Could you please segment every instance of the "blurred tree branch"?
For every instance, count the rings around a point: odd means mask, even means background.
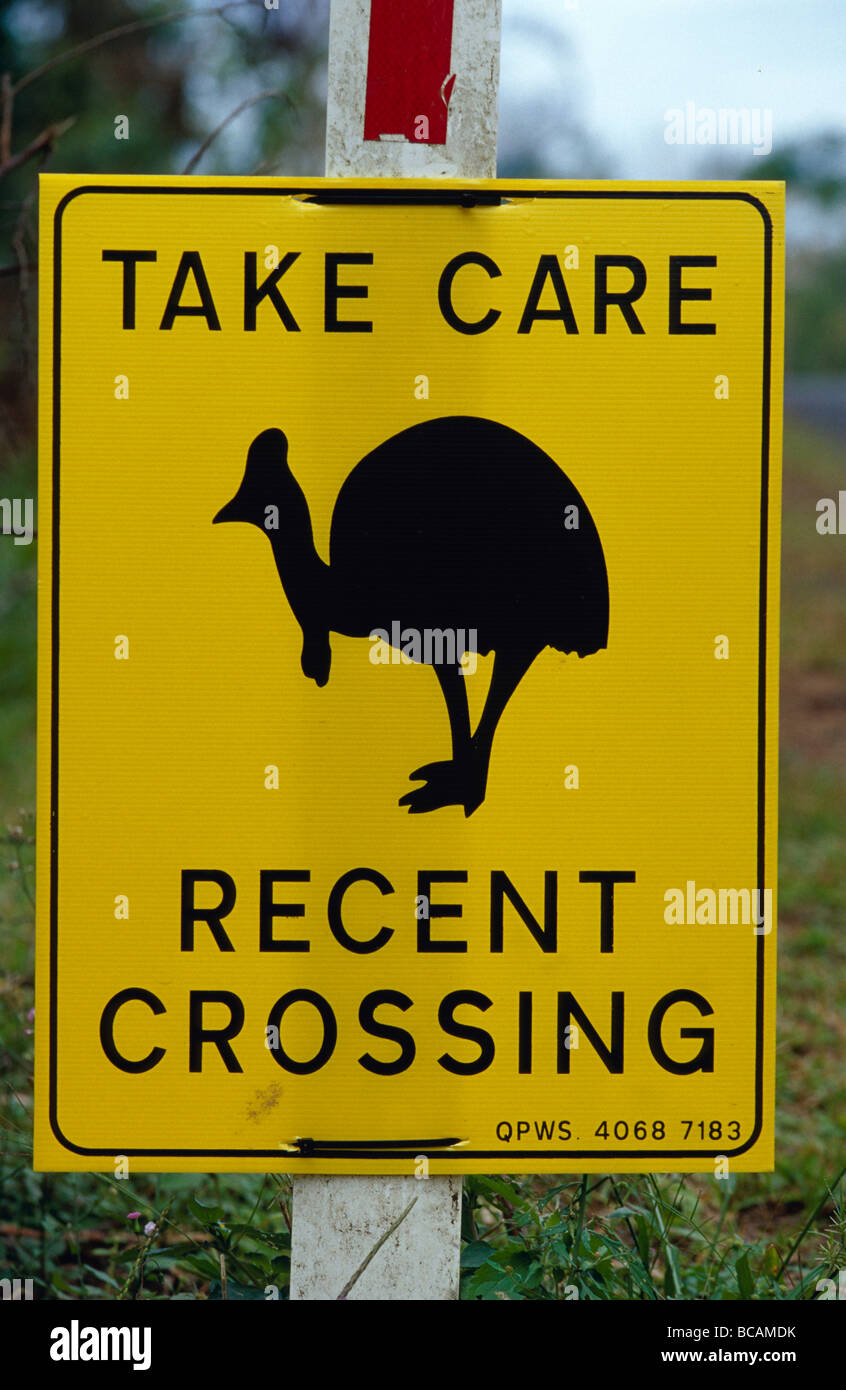
[[[275,98],[286,101],[291,109],[295,109],[287,94],[280,90],[268,90],[247,98],[225,117],[223,121],[209,134],[185,166],[183,174],[190,174],[216,138],[226,127],[235,118],[246,109],[264,100]]]
[[[76,117],[71,117],[48,126],[23,150],[14,155],[10,155],[0,162],[0,180],[4,177],[40,153],[49,153],[52,149],[56,140],[75,124]]]
[[[25,88],[62,64],[116,39],[179,21],[208,17],[227,18],[227,11],[234,9],[252,8],[252,0],[227,0],[226,3],[202,9],[183,9],[145,20],[135,21],[106,30],[50,59],[13,82],[9,73],[4,72],[0,81],[0,180],[44,149],[50,150],[58,138],[74,124],[75,118],[53,123],[22,151],[15,155],[11,153],[12,122],[14,99]],[[196,162],[219,131],[215,131],[194,158]]]
[[[13,94],[10,75],[4,72],[0,81],[0,164],[6,164],[11,155],[11,121]]]
[[[203,159],[211,167],[248,168],[265,157],[293,150],[298,163],[317,166],[322,146],[323,110],[318,72],[323,60],[328,19],[328,0],[286,0],[274,14],[259,0],[21,0],[12,8],[0,4],[0,320],[0,472],[10,457],[33,458],[35,434],[35,372],[38,172],[47,167],[84,173],[176,171],[186,163],[189,175]],[[118,135],[113,123],[120,111],[132,125],[132,136]]]
[[[103,32],[54,57],[22,77],[11,87],[11,96],[15,96],[28,85],[59,65],[117,38],[161,26],[173,22],[213,16],[225,18],[226,12],[232,9],[253,8],[253,0],[230,0],[220,5],[202,9],[184,9],[146,20],[133,21]]]

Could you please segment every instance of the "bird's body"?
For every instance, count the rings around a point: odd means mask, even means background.
[[[316,553],[306,499],[287,465],[287,440],[280,430],[264,430],[251,444],[241,488],[214,519],[248,521],[267,531],[284,591],[303,632],[302,670],[321,686],[328,680],[331,661],[330,632],[363,637],[380,630],[464,633],[472,651],[497,653],[485,708],[475,733],[471,733],[460,649],[431,659],[447,702],[454,758],[417,769],[411,776],[428,782],[400,799],[414,813],[458,803],[468,816],[484,799],[493,734],[506,703],[533,660],[547,646],[584,657],[607,645],[609,609],[608,584],[602,545],[590,512],[574,485],[549,456],[515,430],[486,419],[455,415],[417,424],[378,445],[353,468],[340,490],[331,521],[329,566]],[[278,514],[278,528],[266,529],[267,512]]]
[[[502,650],[516,640],[587,656],[607,644],[608,594],[604,559],[594,523],[578,491],[550,457],[517,432],[490,420],[460,416],[442,418],[413,426],[378,446],[354,467],[339,491],[331,523],[330,564],[339,602],[334,629],[354,636],[390,626],[397,618],[406,628],[476,631],[480,654]]]

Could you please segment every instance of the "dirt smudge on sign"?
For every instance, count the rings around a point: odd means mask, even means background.
[[[283,1088],[281,1084],[275,1083],[262,1090],[257,1090],[252,1102],[247,1108],[246,1113],[248,1120],[258,1122],[279,1104],[283,1093]]]

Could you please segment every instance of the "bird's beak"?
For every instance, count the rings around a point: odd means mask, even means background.
[[[237,498],[233,498],[214,516],[212,524],[217,524],[223,522],[242,520],[236,505]]]

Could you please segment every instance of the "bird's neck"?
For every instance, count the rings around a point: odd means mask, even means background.
[[[297,481],[290,476],[278,508],[278,528],[266,526],[279,576],[289,603],[304,633],[330,626],[331,590],[330,568],[320,557],[315,547],[311,521],[307,501]]]

